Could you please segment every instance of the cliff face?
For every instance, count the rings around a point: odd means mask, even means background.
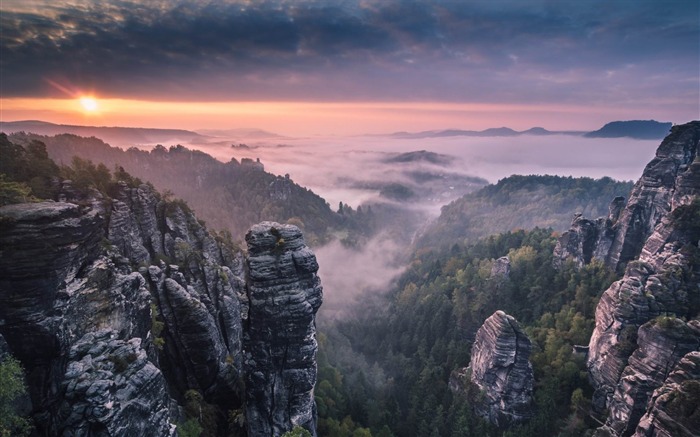
[[[700,141],[700,122],[693,122],[685,125],[673,127],[670,135],[665,138],[657,150],[655,158],[646,166],[640,179],[635,185],[630,195],[629,199],[618,220],[616,236],[605,262],[612,268],[617,268],[638,256],[647,239],[652,233],[659,221],[681,202],[687,202],[689,196],[696,196],[700,189],[695,183],[698,179],[697,172],[698,163],[693,163],[698,154],[698,145]]]
[[[649,404],[647,411],[641,419],[634,435],[636,437],[660,437],[665,436],[688,437],[696,436],[700,425],[700,352],[694,351],[685,355],[664,382],[662,386],[655,390]]]
[[[601,434],[631,435],[645,412],[653,407],[652,393],[663,384],[671,371],[686,353],[700,349],[700,333],[697,320],[700,309],[700,250],[698,246],[700,238],[700,163],[695,159],[700,141],[700,121],[674,127],[672,134],[662,143],[656,157],[645,169],[617,223],[616,235],[607,258],[608,265],[613,268],[627,264],[624,276],[603,293],[596,311],[596,325],[590,341],[588,362],[589,374],[595,389],[593,406],[599,413],[609,408],[609,416]]]
[[[249,310],[244,344],[247,406],[246,411],[249,435],[276,436],[288,431],[294,426],[303,426],[315,436],[316,408],[313,393],[317,375],[316,360],[317,347],[315,324],[315,314],[322,302],[322,288],[317,274],[318,266],[315,256],[305,244],[298,227],[268,222],[264,222],[251,228],[245,237],[250,252],[247,259],[248,273],[247,291],[249,302]]]
[[[615,238],[615,226],[624,203],[624,197],[615,197],[609,207],[609,213],[607,217],[601,217],[595,220],[591,220],[578,215],[572,221],[571,228],[560,237],[555,247],[553,260],[555,267],[559,266],[568,258],[572,258],[578,267],[590,263],[593,259],[604,262]]]
[[[477,412],[497,426],[504,426],[525,421],[532,416],[532,395],[534,379],[532,366],[529,361],[531,350],[531,342],[520,328],[516,320],[502,311],[497,311],[487,319],[478,331],[472,348],[470,365],[471,381],[483,394],[483,400],[476,405]]]
[[[647,240],[664,217],[679,205],[690,203],[691,199],[700,193],[700,178],[697,168],[700,164],[694,160],[698,155],[698,144],[700,140],[700,122],[693,122],[680,126],[675,126],[659,147],[654,158],[644,169],[642,176],[633,188],[626,203],[619,196],[611,202],[609,216],[591,220],[578,216],[573,220],[570,230],[564,233],[560,239],[555,250],[555,263],[559,264],[570,257],[580,266],[596,259],[603,262],[611,269],[622,271],[627,263],[639,256]]]
[[[670,372],[685,354],[700,349],[700,322],[694,320],[687,324],[680,319],[670,318],[660,318],[649,322],[641,326],[638,332],[638,347],[629,358],[609,405],[609,413],[605,428],[614,431],[614,435],[631,435],[647,409],[647,405],[654,390],[661,386],[669,375]]]
[[[36,426],[45,435],[175,435],[175,424],[188,419],[181,414],[185,391],[197,390],[205,401],[224,412],[243,407],[243,339],[249,313],[246,289],[246,266],[250,279],[266,274],[271,282],[287,283],[289,270],[262,271],[249,262],[247,266],[240,252],[209,234],[184,203],[164,200],[147,185],[131,188],[122,183],[111,200],[96,195],[79,205],[49,202],[13,205],[0,208],[0,331],[10,350],[25,366]],[[315,378],[301,381],[285,379],[286,384],[277,387],[275,395],[296,400],[312,390]],[[295,323],[303,318],[284,319],[280,326],[308,333],[312,312],[298,328]],[[282,362],[281,372],[298,368],[292,360]],[[316,357],[306,349],[305,364]],[[318,296],[313,313],[321,304]],[[312,258],[309,249],[299,249]],[[250,436],[272,435],[250,432]]]

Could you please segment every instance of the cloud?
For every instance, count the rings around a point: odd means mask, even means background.
[[[698,3],[692,0],[619,2],[542,1],[526,2],[507,0],[489,2],[407,1],[366,2],[362,1],[149,1],[23,2],[6,0],[0,18],[3,31],[0,41],[3,97],[41,95],[52,91],[45,78],[82,88],[93,88],[104,94],[161,99],[224,100],[304,99],[309,100],[432,100],[504,102],[571,101],[588,100],[591,90],[595,98],[625,98],[627,86],[641,82],[650,84],[640,91],[650,96],[687,96],[687,80],[698,77]]]

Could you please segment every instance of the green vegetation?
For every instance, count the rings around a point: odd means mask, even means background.
[[[464,243],[472,242],[489,235],[520,229],[531,229],[535,227],[550,227],[557,231],[568,230],[574,212],[593,218],[607,216],[609,203],[617,196],[627,196],[632,188],[632,182],[618,182],[606,177],[599,179],[552,176],[525,176],[513,175],[467,195],[443,207],[439,218],[424,234],[417,243],[418,247],[448,247],[455,242]]]
[[[616,277],[600,264],[592,264],[578,270],[569,262],[558,271],[552,267],[552,251],[556,241],[550,228],[528,231],[515,231],[489,237],[464,247],[457,245],[445,250],[418,252],[388,301],[364,308],[352,319],[339,322],[319,336],[319,381],[316,389],[320,435],[348,435],[364,427],[372,435],[392,436],[433,435],[440,436],[485,435],[502,436],[578,435],[593,424],[588,422],[585,408],[592,393],[587,381],[583,357],[573,353],[572,345],[587,343],[593,328],[595,307],[601,294]],[[474,415],[465,397],[451,392],[447,386],[451,371],[468,366],[474,335],[485,319],[500,308],[518,319],[533,342],[532,361],[536,379],[536,416],[527,424],[505,432],[497,429]],[[505,255],[510,257],[511,271],[507,277],[491,277],[494,260]]]
[[[19,361],[8,355],[0,362],[0,437],[20,437],[30,435],[32,428],[31,422],[17,414],[15,403],[18,398],[26,394],[26,388],[24,382],[24,373]]]
[[[29,141],[25,147],[10,142],[4,133],[0,133],[0,184],[0,206],[11,203],[17,203],[29,200],[52,198],[56,195],[59,187],[53,181],[60,173],[58,166],[49,158],[45,144],[35,140]]]
[[[27,140],[24,146],[10,142],[4,133],[0,133],[0,198],[0,205],[45,199],[56,200],[64,180],[70,180],[73,193],[78,198],[85,198],[91,190],[96,190],[108,197],[116,196],[119,181],[125,181],[131,188],[143,184],[140,180],[131,176],[118,166],[113,174],[104,164],[95,164],[88,160],[75,156],[71,160],[71,165],[57,166],[49,156],[45,144],[35,139]]]
[[[305,429],[301,427],[297,426],[296,427],[290,431],[285,433],[280,437],[311,437],[311,433],[310,433]]]
[[[213,228],[227,230],[237,240],[241,240],[250,226],[261,221],[268,220],[284,223],[289,221],[303,223],[306,242],[315,245],[330,239],[334,231],[340,228],[350,230],[355,234],[366,232],[367,227],[362,216],[342,217],[333,211],[324,199],[307,189],[296,184],[290,179],[265,172],[255,163],[240,163],[234,159],[227,163],[222,163],[206,153],[178,145],[168,148],[158,145],[151,152],[133,148],[126,150],[111,147],[97,138],[85,138],[68,134],[49,136],[21,133],[15,133],[10,136],[13,142],[24,145],[39,142],[46,144],[50,156],[58,163],[73,162],[74,156],[97,163],[91,180],[100,188],[100,181],[104,181],[105,169],[117,167],[113,178],[129,182],[138,178],[124,177],[130,173],[152,183],[161,190],[168,189],[178,197],[186,200],[201,218],[205,219]],[[66,177],[75,181],[82,183],[80,178]]]
[[[185,400],[184,410],[186,419],[184,423],[178,426],[178,433],[181,429],[186,433],[185,435],[205,437],[213,437],[217,436],[217,409],[205,401],[202,395],[199,391],[191,389],[185,392],[184,396]]]
[[[164,322],[158,320],[158,308],[155,303],[151,303],[150,310],[151,308],[151,334],[153,338],[153,344],[158,350],[162,350],[165,344],[165,340],[161,335],[163,330],[165,326]]]

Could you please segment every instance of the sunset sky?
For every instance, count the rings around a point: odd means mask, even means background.
[[[550,129],[593,130],[610,120],[651,119],[680,123],[700,117],[700,3],[696,0],[611,0],[369,1],[347,0],[311,1],[87,1],[1,0],[0,5],[0,120],[38,119],[57,123],[198,129],[256,127],[288,134],[349,134],[453,128],[476,129],[506,125],[520,130],[540,125]]]

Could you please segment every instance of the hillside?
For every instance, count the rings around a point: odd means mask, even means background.
[[[281,434],[300,426],[316,437],[314,388],[317,372],[315,315],[323,299],[316,258],[296,226],[269,222],[257,224],[246,234],[247,252],[231,242],[229,234],[210,232],[181,199],[173,199],[120,170],[112,174],[106,167],[81,160],[60,168],[49,159],[43,144],[35,141],[25,148],[0,137],[0,320],[0,436],[28,437],[32,435],[133,436],[222,436],[237,437]],[[295,291],[292,299],[277,300],[289,290]]]
[[[319,384],[316,392],[319,411],[319,431],[327,435],[351,437],[353,429],[370,429],[373,436],[489,436],[512,437],[547,436],[694,436],[698,428],[700,361],[700,262],[700,159],[700,121],[678,127],[663,141],[614,220],[601,219],[600,224],[611,224],[612,246],[604,240],[588,242],[580,233],[579,244],[568,247],[582,249],[591,243],[626,255],[578,263],[574,253],[560,260],[560,244],[573,242],[580,223],[559,239],[548,229],[510,231],[458,245],[416,250],[406,271],[400,275],[388,296],[365,296],[353,316],[324,331],[319,358]],[[535,177],[513,177],[473,194],[474,203],[487,196],[498,199],[499,205],[518,198],[519,189],[560,186],[560,196],[572,196],[577,186],[589,195],[575,195],[589,202],[601,192],[629,186],[608,180],[542,179]],[[521,422],[508,426],[477,407],[497,389],[534,388],[531,409],[521,412]],[[493,352],[504,371],[479,385],[474,383],[476,353]],[[528,353],[533,380],[509,387],[505,386],[523,352]],[[511,342],[494,329],[494,317],[518,327]],[[501,408],[519,394],[506,391]],[[624,272],[616,272],[620,261],[629,261]],[[545,197],[551,202],[556,198],[550,190]],[[525,202],[514,203],[517,212]]]
[[[93,137],[100,138],[106,142],[115,146],[126,147],[138,144],[172,143],[198,141],[204,140],[206,137],[195,132],[179,129],[138,128],[126,127],[86,126],[57,124],[34,120],[25,120],[27,121],[0,122],[0,131],[9,134],[19,132],[30,132],[38,134],[51,136],[65,133],[87,137]]]
[[[574,215],[579,213],[592,217],[607,215],[610,202],[617,196],[627,196],[632,188],[632,182],[620,182],[607,178],[597,179],[554,176],[526,176],[514,175],[466,195],[442,208],[440,216],[426,228],[416,241],[417,247],[444,247],[456,243],[463,244],[489,235],[517,229],[530,229],[535,227],[552,228],[556,231],[563,231],[567,229]]]
[[[236,240],[242,240],[243,235],[250,226],[264,220],[283,222],[291,220],[305,229],[308,241],[314,245],[329,238],[334,229],[341,227],[355,229],[354,222],[362,218],[356,216],[352,219],[341,217],[330,209],[325,200],[307,189],[296,184],[290,179],[265,172],[262,164],[249,160],[221,162],[203,152],[189,149],[179,145],[168,148],[158,145],[150,151],[133,148],[126,150],[110,146],[98,138],[85,138],[70,134],[50,136],[23,133],[10,135],[10,140],[19,144],[29,144],[34,140],[45,143],[49,156],[58,164],[71,164],[76,155],[81,159],[103,164],[109,169],[121,167],[134,176],[152,183],[157,189],[171,191],[175,196],[186,200],[199,216],[216,229],[228,229]]]

